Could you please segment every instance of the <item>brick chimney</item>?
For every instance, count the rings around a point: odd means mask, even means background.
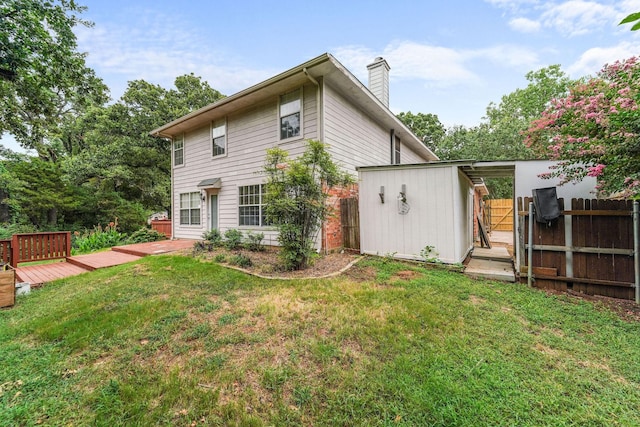
[[[369,72],[369,81],[368,85],[371,92],[387,107],[389,107],[389,72],[390,68],[385,59],[381,57],[377,57],[372,64],[368,65],[367,68]]]

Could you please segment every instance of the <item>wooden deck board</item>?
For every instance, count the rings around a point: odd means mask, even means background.
[[[55,280],[80,274],[100,268],[110,267],[134,261],[144,256],[173,252],[193,247],[194,240],[164,240],[166,241],[144,243],[115,247],[108,251],[70,257],[71,262],[56,262],[47,264],[19,266],[16,270],[17,282],[28,282],[35,286]]]
[[[55,263],[20,267],[16,269],[17,280],[20,282],[28,282],[34,285],[40,285],[44,283],[59,279],[76,275],[87,272],[87,270],[69,263],[64,262]]]

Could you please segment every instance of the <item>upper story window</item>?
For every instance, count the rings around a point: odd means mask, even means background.
[[[184,165],[184,134],[174,138],[173,141],[173,154],[174,166]]]
[[[394,136],[393,157],[393,164],[400,164],[401,162],[401,139],[396,136]]]
[[[299,89],[280,96],[279,116],[280,118],[280,140],[298,136],[300,135],[301,125],[301,97],[302,91]]]
[[[192,192],[190,193],[180,193],[180,225],[201,225],[201,201],[200,192]]]
[[[224,155],[226,151],[226,122],[227,121],[223,120],[212,122],[211,136],[212,140],[212,152],[214,157],[217,156]]]

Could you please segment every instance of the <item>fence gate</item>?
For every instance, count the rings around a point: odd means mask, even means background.
[[[490,231],[513,231],[513,199],[491,199],[486,202],[490,213]]]
[[[342,227],[343,245],[344,249],[356,250],[360,251],[359,211],[357,198],[345,198],[340,200],[341,223]]]

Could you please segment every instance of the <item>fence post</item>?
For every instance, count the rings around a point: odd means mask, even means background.
[[[66,233],[66,246],[65,250],[66,252],[65,257],[70,257],[71,255],[71,233],[72,232],[68,231]]]
[[[534,216],[533,202],[529,202],[529,213],[528,236],[528,279],[527,283],[530,288],[532,285],[532,268],[533,250],[533,214]]]
[[[16,268],[18,263],[19,255],[19,241],[18,236],[14,234],[12,237],[11,246],[11,258],[10,265],[14,268]]]
[[[640,203],[636,200],[633,204],[633,218],[634,240],[634,259],[635,281],[635,300],[636,304],[640,303],[640,235]]]

